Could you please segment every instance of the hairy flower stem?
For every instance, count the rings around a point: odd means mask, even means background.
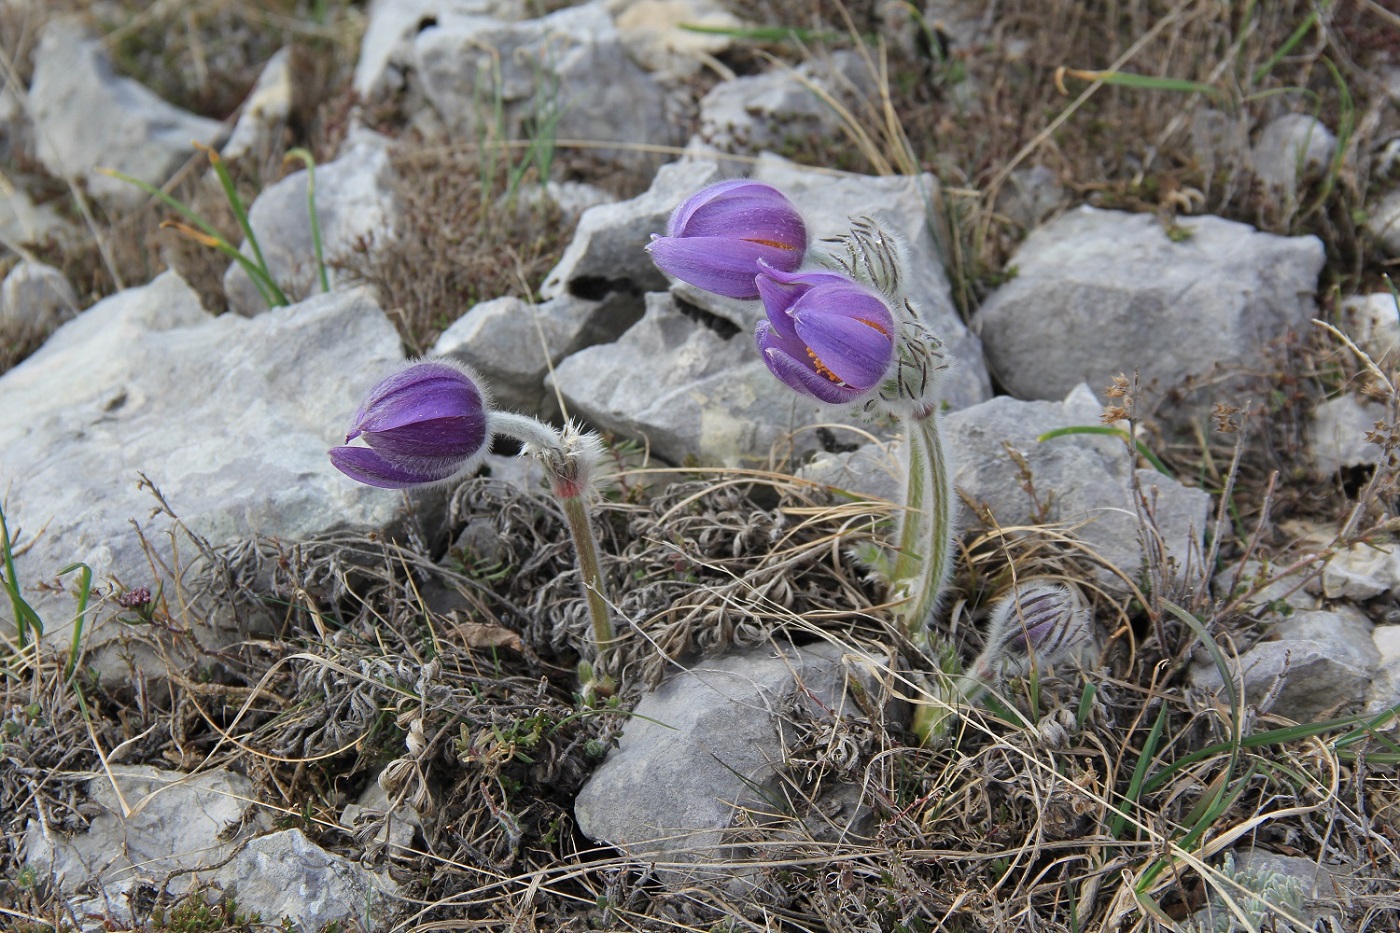
[[[912,727],[922,744],[942,738],[953,719],[954,705],[962,700],[971,684],[951,681],[942,673],[940,660],[946,653],[931,634],[930,619],[936,609],[952,565],[955,505],[947,453],[937,425],[937,409],[929,404],[907,418],[908,488],[892,580],[895,594],[904,598],[897,617],[911,643],[927,658],[935,660],[937,699],[915,707]]]
[[[591,525],[587,508],[582,495],[560,497],[574,542],[580,568],[583,589],[588,603],[593,629],[596,653],[596,664],[591,668],[592,676],[581,666],[585,686],[604,696],[611,696],[617,687],[611,677],[601,672],[603,655],[612,645],[614,634],[609,605],[605,597],[596,541]]]
[[[597,542],[591,526],[586,498],[592,491],[592,478],[602,451],[595,435],[581,431],[571,424],[562,433],[536,419],[515,414],[495,412],[491,418],[492,431],[519,439],[544,468],[554,494],[561,504],[570,529],[580,570],[582,588],[588,605],[593,629],[595,656],[592,663],[585,661],[578,666],[584,692],[611,697],[617,686],[611,676],[601,672],[603,655],[611,647],[615,637],[598,554]]]
[[[898,551],[892,577],[895,590],[906,598],[897,615],[908,637],[926,656],[933,653],[928,621],[935,610],[952,566],[955,506],[946,450],[938,430],[936,409],[930,407],[908,418],[908,457],[906,507],[900,531]]]

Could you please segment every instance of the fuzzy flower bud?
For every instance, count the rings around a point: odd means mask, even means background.
[[[756,283],[767,317],[756,329],[755,338],[766,365],[780,381],[803,394],[834,405],[854,402],[882,383],[895,356],[896,323],[888,306],[875,292],[840,273],[825,271],[791,273],[765,266]]]
[[[647,248],[657,266],[670,275],[708,291],[736,299],[751,300],[760,296],[755,281],[761,261],[778,270],[793,271],[801,264],[807,248],[807,236],[804,222],[791,202],[774,187],[742,178],[713,184],[692,196],[672,214],[665,237],[656,236]]]
[[[371,391],[355,415],[346,438],[347,445],[359,437],[367,446],[339,446],[329,452],[333,466],[363,484],[384,488],[404,488],[441,482],[471,471],[488,448],[492,431],[487,400],[475,377],[463,367],[441,360],[417,362],[379,382]]]
[[[1088,608],[1078,590],[1063,583],[1043,581],[1028,581],[1016,585],[994,608],[990,617],[986,647],[971,669],[974,676],[986,683],[1023,675],[1034,665],[1047,666],[1068,659],[1090,640],[1091,632]]]

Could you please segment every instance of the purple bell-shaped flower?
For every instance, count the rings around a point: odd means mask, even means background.
[[[476,379],[467,370],[442,359],[415,363],[377,383],[354,416],[345,443],[361,438],[367,446],[338,446],[329,452],[334,467],[363,484],[384,488],[404,488],[441,482],[467,473],[477,465],[490,443],[491,429],[488,402]]]
[[[839,273],[822,271],[792,273],[766,267],[756,280],[767,317],[756,329],[755,340],[767,366],[780,381],[801,393],[832,404],[852,403],[882,383],[895,355],[896,324],[889,307],[875,292]]]
[[[656,236],[647,248],[655,264],[668,274],[712,293],[750,301],[759,295],[755,281],[760,261],[777,270],[793,271],[801,264],[807,248],[806,225],[788,198],[770,185],[745,179],[736,179],[713,184],[694,195],[678,208],[670,218],[666,236]]]

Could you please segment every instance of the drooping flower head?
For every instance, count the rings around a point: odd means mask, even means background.
[[[665,237],[656,236],[647,248],[657,266],[672,276],[716,294],[749,301],[759,296],[755,281],[761,260],[773,269],[790,272],[799,268],[807,248],[806,227],[799,213],[786,196],[770,185],[743,178],[716,183],[693,195],[672,214]]]
[[[895,353],[896,323],[888,305],[875,292],[840,273],[825,271],[789,272],[766,266],[756,280],[767,317],[756,329],[755,340],[766,364],[778,379],[798,392],[832,404],[849,404],[879,386],[889,370]]]
[[[335,468],[361,483],[382,488],[403,488],[440,482],[465,473],[474,468],[489,445],[491,430],[487,399],[473,375],[464,368],[444,360],[417,362],[377,383],[354,416],[345,440],[347,445],[358,437],[368,446],[338,446],[329,452]]]

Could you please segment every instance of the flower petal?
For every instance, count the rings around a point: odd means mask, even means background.
[[[711,292],[738,299],[751,300],[760,296],[755,280],[759,270],[758,261],[781,262],[783,251],[771,246],[737,239],[714,237],[690,237],[680,238],[656,237],[647,247],[656,265],[669,275]]]
[[[804,345],[812,351],[824,366],[844,382],[860,391],[870,390],[884,378],[894,354],[894,324],[892,316],[883,301],[856,285],[824,285],[811,289],[794,304],[790,313],[795,331]]]
[[[354,419],[354,429],[359,432],[383,432],[419,421],[481,412],[487,405],[481,392],[471,378],[453,365],[439,361],[427,361],[412,365],[382,381],[374,387]]]
[[[722,181],[706,187],[682,203],[672,214],[668,222],[667,235],[673,237],[689,235],[687,231],[694,215],[717,199],[737,191],[742,191],[760,183],[741,178]]]
[[[429,484],[448,479],[463,467],[462,461],[440,461],[435,469],[419,465],[412,468],[386,458],[377,451],[364,447],[340,446],[329,451],[332,464],[343,473],[361,483],[381,488],[397,489]]]
[[[829,404],[847,404],[862,394],[862,390],[831,381],[810,368],[806,361],[800,361],[778,346],[761,347],[763,360],[774,376],[794,390]]]

